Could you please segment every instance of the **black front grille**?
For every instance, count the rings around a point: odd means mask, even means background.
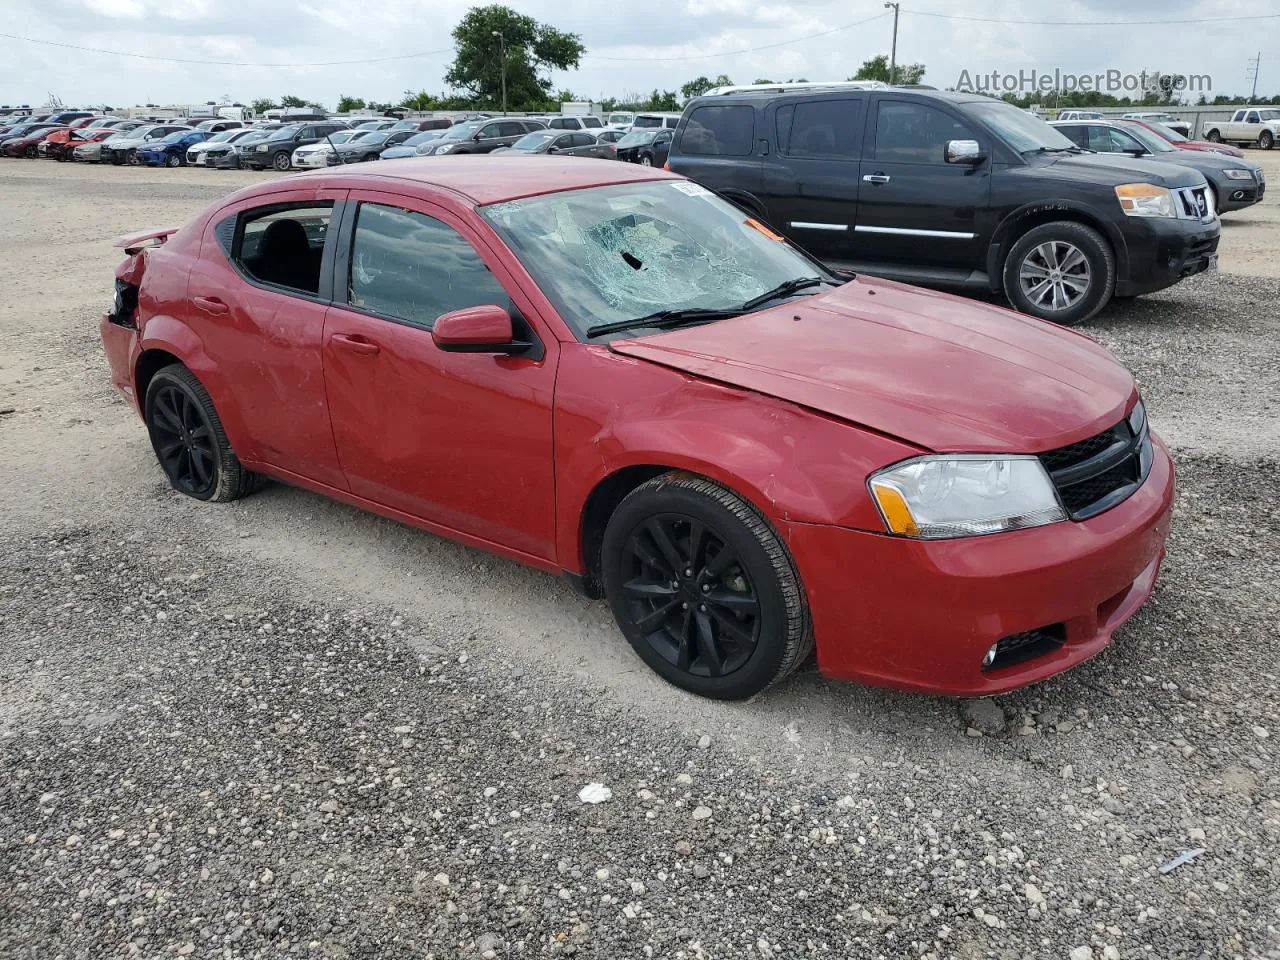
[[[1058,649],[1066,642],[1065,625],[1060,623],[1002,638],[995,646],[994,657],[981,668],[985,671],[996,670],[1022,663]]]
[[[1129,417],[1108,430],[1079,442],[1041,454],[1040,459],[1047,470],[1064,508],[1074,521],[1086,519],[1117,505],[1137,490],[1149,472],[1152,460],[1151,441],[1143,405],[1139,403]]]

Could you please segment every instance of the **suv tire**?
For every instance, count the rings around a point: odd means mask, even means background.
[[[1015,242],[1006,259],[1003,270],[1003,289],[1008,300],[1016,310],[1065,326],[1074,326],[1093,316],[1111,299],[1115,285],[1115,257],[1108,242],[1096,229],[1073,221],[1057,221],[1033,228]]]
[[[290,154],[286,151],[279,151],[272,158],[272,167],[277,171],[284,172],[289,170],[291,166],[291,159]]]
[[[1270,131],[1264,130],[1259,136],[1259,145],[1262,150],[1271,150],[1274,145],[1274,136]]]

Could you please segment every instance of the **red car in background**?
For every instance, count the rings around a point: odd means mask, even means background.
[[[160,465],[175,490],[205,502],[237,499],[269,476],[571,579],[591,596],[604,596],[634,652],[667,681],[706,697],[746,699],[791,673],[813,651],[827,676],[911,690],[969,696],[999,693],[1048,677],[1096,655],[1151,594],[1165,550],[1174,490],[1173,463],[1150,429],[1133,377],[1099,344],[1067,329],[993,306],[888,281],[835,274],[711,191],[660,169],[550,157],[414,158],[275,179],[220,199],[185,225],[123,237],[114,308],[99,323],[113,381],[143,418]]]
[[[0,145],[0,150],[5,156],[16,157],[37,158],[39,144],[51,134],[56,131],[68,129],[61,126],[36,125],[38,129],[28,129],[16,136],[8,136]]]
[[[62,162],[73,160],[75,148],[87,143],[99,142],[118,132],[112,128],[75,129],[55,130],[38,145],[38,155]]]
[[[1217,143],[1201,140],[1193,140],[1162,124],[1141,119],[1131,118],[1125,121],[1139,125],[1179,149],[1201,152],[1216,153],[1242,159],[1246,156],[1240,149],[1225,143]]]

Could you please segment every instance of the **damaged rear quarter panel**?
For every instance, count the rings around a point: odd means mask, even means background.
[[[612,353],[604,345],[568,348],[562,354],[556,388],[555,441],[558,558],[566,569],[582,571],[582,522],[585,504],[594,488],[609,475],[630,466],[659,465],[701,474],[735,491],[769,519],[830,524],[881,531],[883,526],[864,481],[874,469],[920,453],[917,448],[764,395],[700,379],[653,363]]]

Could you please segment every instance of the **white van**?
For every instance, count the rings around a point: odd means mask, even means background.
[[[681,117],[681,113],[640,113],[635,116],[631,129],[638,130],[662,128],[675,130]]]

